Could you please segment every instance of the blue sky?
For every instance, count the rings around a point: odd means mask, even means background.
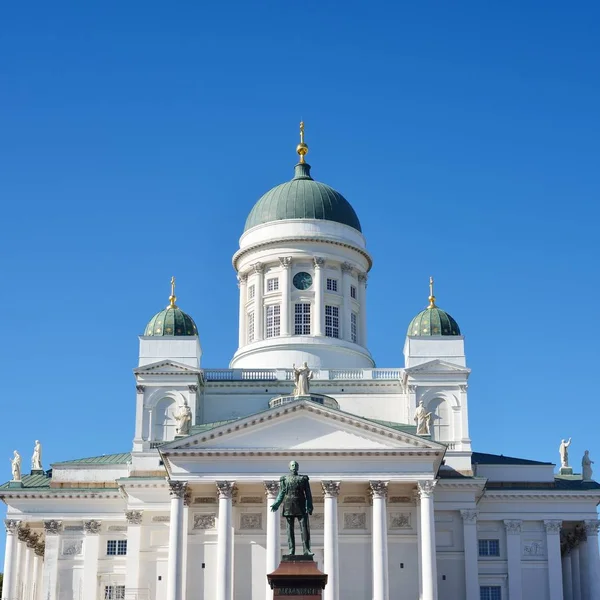
[[[5,4],[0,20],[0,192],[3,200],[2,261],[2,383],[4,480],[9,480],[12,449],[20,449],[27,467],[36,437],[44,443],[44,462],[129,450],[133,436],[137,339],[149,319],[167,303],[170,275],[177,275],[179,304],[198,322],[206,367],[226,367],[237,345],[237,287],[231,260],[249,210],[265,190],[292,177],[299,119],[304,118],[313,176],[340,190],[358,211],[374,262],[369,283],[369,346],[379,366],[401,366],[405,330],[412,317],[426,305],[428,276],[435,275],[438,304],[456,317],[466,337],[468,364],[473,369],[469,390],[471,433],[475,449],[556,462],[560,437],[573,437],[571,455],[577,469],[585,448],[600,462],[597,428],[598,257],[600,98],[598,25],[600,8],[589,2],[570,7],[558,2],[453,3],[307,2],[299,3],[79,2]]]

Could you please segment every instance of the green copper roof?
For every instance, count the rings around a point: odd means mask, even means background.
[[[191,317],[176,306],[169,306],[154,316],[147,325],[144,334],[146,336],[191,336],[198,335],[196,325]]]
[[[351,205],[341,194],[329,186],[313,180],[310,174],[310,166],[306,163],[298,163],[295,168],[295,177],[290,181],[276,186],[261,197],[250,212],[245,225],[245,231],[258,225],[275,221],[293,219],[312,219],[333,221],[347,225],[362,232],[359,219]]]
[[[459,327],[457,323],[449,314],[435,306],[430,306],[415,316],[409,325],[407,335],[412,336],[456,336],[461,335]]]
[[[75,459],[54,463],[52,465],[81,464],[129,464],[131,461],[131,455],[130,451],[125,453],[113,454],[91,457]]]

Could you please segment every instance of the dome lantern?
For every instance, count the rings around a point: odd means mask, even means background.
[[[430,276],[430,287],[429,304],[426,309],[422,311],[412,319],[407,332],[407,336],[460,336],[461,334],[459,326],[453,317],[438,307],[435,303],[436,299],[433,290],[434,279]]]
[[[150,320],[145,329],[144,336],[197,336],[198,334],[196,325],[191,316],[181,310],[175,303],[177,299],[175,295],[175,277],[171,277],[171,294],[169,298],[169,305],[164,309],[158,313]]]

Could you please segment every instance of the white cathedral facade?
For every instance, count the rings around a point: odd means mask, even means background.
[[[455,319],[436,306],[432,290],[427,307],[410,322],[404,347],[404,366],[376,367],[367,343],[367,278],[372,262],[357,215],[341,194],[311,177],[303,138],[293,179],[268,191],[253,207],[233,260],[239,283],[239,341],[228,369],[203,368],[199,335],[194,320],[177,306],[173,290],[168,307],[154,316],[139,339],[139,361],[135,374],[136,419],[132,451],[67,461],[21,473],[15,464],[12,481],[0,486],[0,496],[7,506],[3,600],[272,600],[266,577],[288,550],[282,515],[268,510],[278,492],[279,479],[293,458],[310,478],[314,507],[310,523],[313,557],[328,578],[324,600],[600,600],[600,561],[598,543],[600,485],[565,466],[556,473],[554,464],[480,453],[471,448],[468,414],[468,370],[463,336]],[[296,388],[294,369],[307,364],[301,391]]]

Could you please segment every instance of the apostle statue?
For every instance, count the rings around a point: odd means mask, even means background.
[[[12,481],[19,482],[22,480],[21,473],[21,457],[17,450],[14,450],[14,455],[12,459],[10,459],[11,463],[12,475]]]
[[[571,444],[571,438],[570,437],[568,441],[562,438],[559,448],[559,452],[561,460],[561,468],[569,467],[568,456],[568,448]]]
[[[176,432],[177,435],[189,435],[190,431],[192,416],[191,410],[185,399],[179,409],[174,416],[177,423]]]
[[[582,459],[582,477],[583,481],[592,481],[593,472],[591,466],[595,462],[591,460],[589,456],[589,450],[586,450]]]
[[[294,379],[295,383],[294,394],[293,392],[294,397],[306,396],[310,396],[310,381],[313,375],[311,370],[308,367],[307,362],[304,362],[302,367],[297,368],[293,364]]]
[[[309,516],[313,511],[313,504],[308,475],[298,475],[299,463],[293,460],[289,464],[290,474],[280,477],[280,486],[279,493],[271,509],[274,513],[283,502],[283,515],[286,519],[287,523],[286,527],[288,540],[289,554],[295,555],[295,534],[294,530],[295,520],[299,519],[303,549],[303,554],[307,556],[313,556],[310,546]]]
[[[421,399],[415,413],[414,419],[417,424],[417,435],[430,435],[430,424],[432,413],[425,410],[423,401]]]
[[[31,461],[32,467],[32,471],[43,470],[42,463],[42,449],[41,444],[39,440],[35,440],[34,450]]]

